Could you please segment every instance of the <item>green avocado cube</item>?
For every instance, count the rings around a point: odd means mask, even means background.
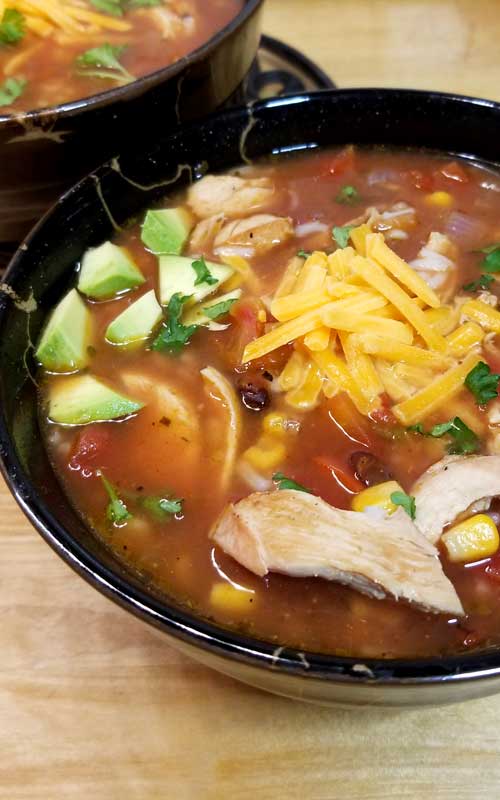
[[[152,289],[130,305],[111,322],[106,330],[105,339],[112,344],[124,345],[147,339],[163,317],[162,309],[156,299],[155,293]]]
[[[48,416],[49,420],[56,423],[72,425],[82,425],[94,422],[109,421],[129,416],[140,410],[144,404],[129,398],[119,393],[101,381],[90,375],[81,375],[60,379],[51,385],[49,395],[49,403]]]
[[[117,294],[137,287],[144,283],[145,279],[127,251],[110,242],[106,242],[96,248],[87,250],[82,259],[78,288],[81,292],[94,299],[104,299],[112,297]]]
[[[221,285],[231,277],[234,269],[226,265],[207,261],[206,265],[211,277],[215,280],[211,283],[204,282],[196,284],[197,274],[192,265],[197,259],[180,256],[165,255],[160,257],[159,262],[160,300],[162,305],[167,305],[174,294],[179,293],[183,296],[189,296],[192,303],[198,302],[215,293]]]
[[[53,372],[72,372],[84,368],[89,362],[89,346],[91,342],[92,328],[90,311],[76,290],[72,289],[59,303],[51,315],[40,339],[35,355],[40,364],[47,370]]]
[[[182,251],[192,229],[194,222],[190,213],[181,207],[168,209],[150,210],[146,214],[142,228],[141,239],[145,246],[153,253],[158,255],[167,254],[179,255]]]

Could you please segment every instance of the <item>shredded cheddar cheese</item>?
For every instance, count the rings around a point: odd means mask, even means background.
[[[328,398],[345,391],[360,413],[368,415],[380,407],[383,394],[393,402],[392,411],[402,425],[412,425],[456,398],[470,370],[481,360],[480,348],[488,332],[500,333],[500,312],[480,300],[471,299],[446,305],[411,266],[391,250],[380,233],[373,233],[366,223],[350,231],[351,245],[330,254],[315,252],[307,258],[292,259],[270,304],[270,312],[276,321],[264,335],[247,344],[243,356],[244,363],[261,358],[284,345],[293,344],[295,348],[277,381],[287,403],[301,411],[314,406],[321,392]]]
[[[69,36],[78,38],[83,34],[93,34],[106,31],[125,32],[131,30],[131,25],[128,21],[95,11],[84,3],[74,2],[70,0],[0,0],[0,19],[7,9],[14,9],[22,13],[28,30],[38,36],[45,37],[56,31],[61,31]]]

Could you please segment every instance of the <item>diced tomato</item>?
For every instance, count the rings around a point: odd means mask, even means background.
[[[386,399],[383,395],[382,400],[382,404],[380,407],[369,414],[370,419],[379,424],[391,426],[396,426],[399,424],[396,418],[388,406],[384,401]]]
[[[500,374],[500,350],[496,347],[492,346],[493,344],[485,348],[485,360],[493,373]]]
[[[463,167],[455,161],[453,161],[443,166],[439,171],[445,178],[461,183],[468,183],[469,179]]]
[[[313,459],[315,463],[331,475],[332,479],[337,483],[340,488],[349,494],[357,494],[365,488],[363,484],[356,478],[353,472],[335,463],[333,459],[325,456],[318,456]]]
[[[427,192],[431,192],[434,187],[434,179],[432,175],[427,173],[424,173],[419,170],[409,170],[406,174],[408,178],[410,183],[416,188],[420,190]]]
[[[355,165],[355,152],[353,147],[349,146],[342,150],[330,159],[327,164],[327,174],[334,176],[338,176],[343,174],[347,171],[353,169]]]
[[[462,641],[462,645],[467,648],[471,648],[476,647],[482,642],[482,638],[478,632],[472,631],[468,631],[464,636]]]
[[[247,344],[260,336],[264,331],[264,323],[259,320],[259,312],[264,306],[255,298],[249,298],[235,304],[231,310],[231,316],[234,321],[229,330],[215,340],[222,356],[231,368],[240,364],[244,349]]]
[[[96,424],[86,427],[80,432],[75,441],[70,455],[69,464],[70,469],[74,471],[79,471],[83,477],[91,477],[97,468],[102,467],[102,461],[106,448],[111,444],[112,438],[108,427],[102,424]]]

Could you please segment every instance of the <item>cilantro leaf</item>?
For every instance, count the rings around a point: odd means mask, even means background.
[[[479,445],[479,440],[477,436],[458,416],[447,422],[436,425],[429,432],[430,436],[438,438],[446,434],[452,438],[452,441],[448,447],[448,454],[467,454],[477,452]]]
[[[235,302],[237,298],[231,298],[226,300],[210,306],[203,308],[203,311],[210,319],[214,320],[228,313]]]
[[[425,431],[422,423],[418,423],[407,428],[407,431],[419,434],[425,436],[430,436],[435,438],[439,438],[445,435],[449,435],[452,440],[448,447],[448,454],[464,454],[473,453],[477,451],[479,447],[479,438],[458,416],[453,419],[436,425],[428,431]]]
[[[424,428],[422,423],[417,423],[406,428],[408,432],[417,433],[422,435],[426,435],[424,429]]]
[[[287,477],[281,472],[273,473],[272,479],[274,483],[278,484],[278,490],[292,490],[301,491],[307,493],[312,493],[311,491],[300,484],[291,479]]]
[[[411,519],[414,520],[416,515],[416,508],[415,497],[409,495],[402,491],[394,491],[390,497],[391,501],[394,505],[402,507]]]
[[[197,277],[194,283],[195,286],[200,284],[205,283],[209,285],[214,285],[218,283],[217,279],[213,277],[208,268],[205,260],[202,255],[200,258],[192,262],[192,267],[196,273]]]
[[[108,43],[102,45],[88,50],[77,57],[76,62],[79,68],[79,73],[86,76],[121,81],[130,81],[134,79],[132,75],[127,71],[120,62],[119,59],[125,50],[127,46],[113,46]]]
[[[110,499],[106,511],[106,516],[109,521],[116,525],[120,525],[133,517],[128,511],[127,507],[124,502],[120,499],[111,483],[110,483],[102,473],[100,476],[107,493]]]
[[[189,297],[177,293],[172,296],[169,302],[167,310],[167,316],[162,329],[154,341],[152,345],[153,350],[161,351],[165,350],[171,354],[179,354],[188,341],[198,328],[198,326],[193,324],[188,326],[183,325],[180,320],[182,314],[183,306]]]
[[[142,502],[143,507],[154,517],[160,521],[165,520],[173,515],[181,513],[183,501],[179,498],[164,496],[151,496],[143,499]]]
[[[360,202],[361,198],[360,194],[354,186],[350,185],[344,185],[340,190],[336,197],[336,202],[340,204],[349,205],[355,205]]]
[[[113,16],[122,16],[124,12],[123,6],[124,4],[122,0],[90,0],[91,4],[98,10],[105,13],[109,14]]]
[[[340,248],[347,248],[349,240],[351,231],[357,226],[353,225],[346,225],[341,227],[337,226],[333,226],[332,236]]]
[[[305,259],[309,258],[312,254],[311,252],[308,252],[302,249],[297,252],[297,256],[301,258]]]
[[[27,84],[27,80],[20,78],[16,78],[12,77],[5,80],[3,84],[0,84],[0,107],[10,105],[21,96]]]
[[[484,253],[485,257],[481,264],[485,272],[490,273],[495,273],[500,272],[500,243],[496,243],[480,250],[479,252]]]
[[[21,40],[25,34],[25,18],[23,14],[17,10],[12,8],[6,8],[0,22],[0,43],[5,44],[14,44]]]
[[[150,7],[162,4],[163,0],[129,0],[128,6],[132,8],[141,7]]]
[[[494,280],[492,275],[485,274],[481,274],[479,278],[476,280],[463,286],[463,290],[470,292],[475,292],[481,289],[488,289],[490,285]]]
[[[474,396],[478,405],[484,404],[498,396],[498,387],[500,379],[500,374],[492,373],[490,368],[486,363],[481,361],[469,372],[465,380],[465,384]]]

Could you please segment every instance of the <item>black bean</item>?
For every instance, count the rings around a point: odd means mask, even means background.
[[[351,454],[349,461],[355,473],[355,477],[367,487],[376,485],[392,479],[391,473],[380,460],[374,454],[364,451],[359,451]]]
[[[240,385],[238,389],[243,405],[248,409],[256,412],[261,411],[269,405],[270,401],[269,395],[266,389],[250,382],[245,384]]]

